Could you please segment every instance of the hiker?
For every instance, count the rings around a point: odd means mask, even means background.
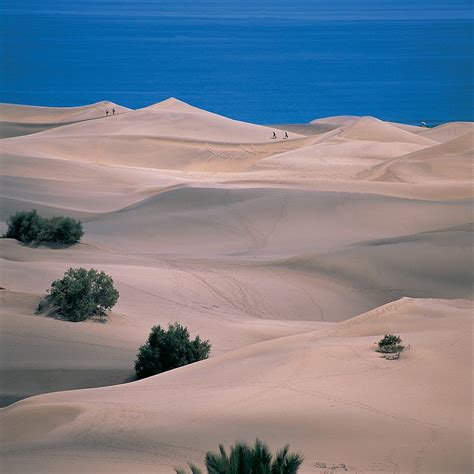
[[[288,139],[288,134],[285,130],[285,134],[284,139]]]
[[[109,114],[109,112],[107,108],[106,110],[106,116],[110,115]]]
[[[276,133],[275,132],[274,130],[273,133],[272,139],[276,139],[277,137]]]
[[[115,115],[115,108],[112,109],[113,115]]]

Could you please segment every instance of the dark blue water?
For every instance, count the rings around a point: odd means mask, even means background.
[[[20,1],[4,0],[1,18],[2,42],[1,48],[0,101],[41,105],[79,105],[107,99],[135,109],[174,96],[200,107],[239,119],[260,123],[305,122],[318,117],[343,114],[376,116],[384,119],[412,123],[436,123],[455,120],[473,120],[473,49],[472,4],[469,0],[434,0],[415,3],[407,0],[317,1],[205,1],[105,1],[26,0]]]

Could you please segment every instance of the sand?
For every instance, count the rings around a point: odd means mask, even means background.
[[[301,125],[260,126],[228,119],[172,98],[141,110],[131,110],[106,102],[72,109],[1,105],[2,114],[4,137],[0,142],[2,181],[1,229],[11,213],[34,208],[46,216],[70,215],[83,220],[86,235],[80,244],[65,248],[25,246],[11,239],[1,239],[1,402],[5,407],[0,412],[4,472],[170,472],[189,461],[201,463],[207,450],[239,440],[252,442],[258,435],[276,449],[287,443],[306,456],[301,472],[363,472],[468,472],[472,471],[470,414],[472,410],[472,124],[456,122],[429,129],[386,122],[370,117],[332,117]],[[112,275],[121,297],[106,322],[69,323],[36,313],[36,305],[51,283],[70,267],[99,268]],[[211,359],[133,383],[133,361],[153,325],[179,321],[212,343]],[[375,343],[387,332],[398,333],[409,348],[399,360],[387,361],[374,351]],[[101,116],[104,106],[116,108],[116,116]]]

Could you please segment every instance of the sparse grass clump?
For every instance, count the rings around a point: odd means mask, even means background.
[[[84,234],[81,221],[70,217],[56,216],[49,219],[40,216],[34,209],[30,211],[20,211],[9,217],[7,223],[8,227],[6,232],[2,237],[15,239],[24,243],[39,242],[47,242],[65,244],[72,244],[79,241]]]
[[[45,299],[41,301],[38,307],[38,311],[43,311],[48,307],[61,317],[67,320],[76,322],[85,320],[95,315],[102,316],[116,304],[119,296],[118,292],[114,287],[112,278],[103,272],[99,272],[94,269],[87,270],[83,268],[70,268],[65,273],[63,278],[53,281],[49,290],[49,294]]]
[[[239,442],[232,446],[228,456],[223,445],[219,445],[218,453],[208,452],[205,458],[205,462],[208,474],[296,474],[304,459],[302,455],[298,453],[290,453],[288,444],[273,456],[266,444],[257,439],[254,446],[249,447],[247,444]],[[192,474],[201,474],[202,470],[191,464],[189,465]],[[175,470],[177,474],[187,474],[184,469],[180,468]]]
[[[144,345],[140,347],[135,364],[135,369],[138,380],[140,379],[154,375],[201,360],[207,359],[211,348],[209,341],[203,340],[198,336],[192,341],[187,328],[182,326],[179,323],[169,324],[168,330],[163,329],[159,325],[152,328],[147,341]]]

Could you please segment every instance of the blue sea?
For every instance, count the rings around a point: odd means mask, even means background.
[[[259,123],[303,123],[319,117],[337,115],[372,115],[383,119],[417,124],[423,121],[432,124],[457,120],[473,120],[473,13],[471,0],[435,0],[414,2],[406,0],[299,0],[181,1],[3,0],[1,13],[0,102],[69,107],[107,99],[132,108],[143,107],[173,96],[199,107],[241,120]]]

